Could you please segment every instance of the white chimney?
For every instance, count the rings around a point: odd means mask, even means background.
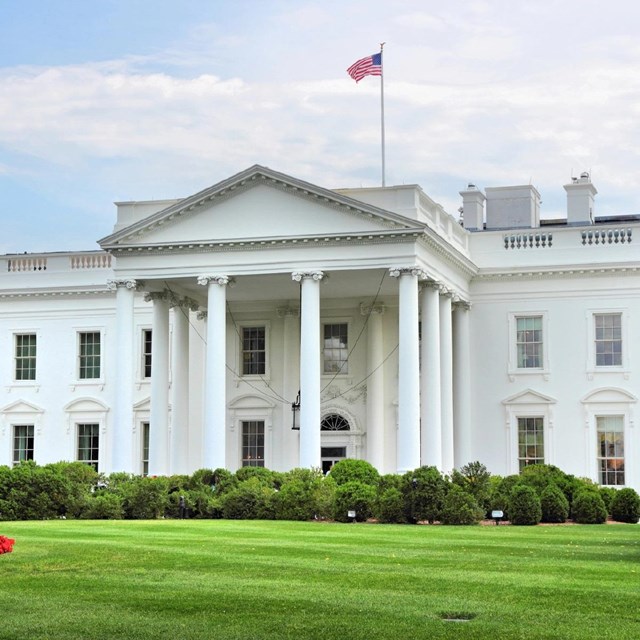
[[[486,199],[484,194],[473,184],[469,184],[466,190],[459,192],[463,199],[463,209],[462,213],[463,221],[463,225],[465,229],[474,230],[482,230],[484,223],[484,203]]]
[[[523,185],[519,186],[486,188],[487,204],[487,210],[486,229],[536,228],[540,226],[540,196],[537,190],[531,185]]]
[[[589,172],[583,172],[579,178],[572,178],[572,183],[563,186],[567,193],[567,225],[589,225],[593,224],[594,218],[594,198],[597,193],[596,189],[591,182]]]

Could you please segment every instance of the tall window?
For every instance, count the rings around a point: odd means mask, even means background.
[[[324,373],[348,373],[348,327],[347,323],[340,323],[338,324],[324,324],[324,331],[323,354],[323,369]]]
[[[264,467],[264,421],[242,421],[242,466]]]
[[[595,330],[595,342],[596,366],[622,366],[622,314],[618,313],[594,314]]]
[[[623,416],[599,416],[595,419],[597,424],[599,479],[602,485],[625,485],[624,462],[624,421]]]
[[[519,468],[521,472],[524,467],[534,464],[540,464],[544,463],[544,421],[542,417],[518,417],[518,452]]]
[[[152,352],[152,329],[145,329],[142,333],[142,377],[146,379],[151,378]]]
[[[149,442],[150,422],[142,422],[142,472],[143,476],[147,476],[149,468]]]
[[[15,337],[15,378],[17,381],[22,380],[36,380],[36,334],[17,334]]]
[[[531,317],[516,317],[516,324],[517,364],[518,368],[543,368],[543,353],[542,320],[542,316],[533,316]]]
[[[101,336],[100,332],[79,332],[79,379],[99,379],[101,376]]]
[[[13,464],[16,465],[23,461],[32,460],[34,459],[34,425],[14,425],[13,452]]]
[[[242,327],[242,347],[243,375],[265,375],[266,350],[265,327]]]
[[[78,441],[78,460],[92,466],[97,472],[99,459],[99,424],[93,423],[82,423],[77,425]]]

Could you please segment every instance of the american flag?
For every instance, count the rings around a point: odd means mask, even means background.
[[[347,69],[347,73],[358,83],[363,77],[370,75],[377,76],[382,76],[382,53],[378,53],[368,56],[357,61]]]

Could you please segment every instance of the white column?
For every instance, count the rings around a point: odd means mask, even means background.
[[[309,272],[296,272],[291,275],[294,281],[301,282],[301,326],[300,369],[300,464],[302,468],[321,468],[320,433],[320,383],[321,379],[320,366],[320,296],[319,285],[324,275],[322,271],[311,271]]]
[[[441,410],[441,376],[440,353],[440,306],[439,285],[431,280],[423,284],[421,307],[421,325],[422,329],[421,358],[421,465],[434,466],[442,471],[442,433]]]
[[[132,473],[140,470],[135,468],[133,460],[133,429],[134,425],[133,402],[134,368],[134,301],[136,286],[136,282],[133,278],[108,281],[108,288],[116,291],[116,365],[114,411],[113,426],[111,437],[111,461],[108,467],[110,472],[118,472],[122,471]]]
[[[170,468],[172,474],[189,474],[188,463],[189,423],[189,313],[194,304],[187,300],[178,300],[173,308],[172,363],[171,398]]]
[[[382,473],[384,472],[385,455],[384,436],[385,411],[384,392],[384,369],[382,363],[384,359],[382,316],[386,308],[381,303],[374,306],[367,305],[361,305],[361,314],[368,317],[367,324],[367,371],[371,372],[367,382],[366,414],[367,460]]]
[[[277,308],[277,316],[283,319],[283,344],[282,355],[283,377],[283,396],[293,404],[299,391],[300,379],[299,363],[300,357],[300,337],[299,324],[300,310],[292,307]],[[283,413],[280,448],[280,463],[282,468],[295,468],[300,466],[299,457],[299,431],[292,431],[293,417],[290,405],[283,403],[282,408]]]
[[[399,422],[397,440],[397,472],[402,473],[420,467],[420,390],[419,367],[418,298],[418,276],[423,273],[417,268],[396,268],[390,270],[390,276],[399,278],[399,338],[398,413]]]
[[[207,340],[206,350],[204,416],[203,453],[203,466],[210,469],[226,468],[226,286],[229,282],[229,277],[222,275],[198,276],[198,284],[208,287]]]
[[[441,403],[442,425],[442,471],[449,474],[454,466],[453,404],[453,384],[452,327],[452,309],[451,296],[448,292],[440,296],[440,337],[441,375]]]
[[[471,414],[470,363],[470,334],[469,303],[459,301],[454,304],[453,319],[453,391],[454,405],[453,409],[454,423],[454,462],[457,469],[472,461],[471,456]]]
[[[153,301],[152,330],[151,398],[150,408],[149,449],[149,475],[167,475],[171,472],[169,468],[168,433],[169,390],[169,305],[167,292],[153,292],[146,295],[145,299]]]

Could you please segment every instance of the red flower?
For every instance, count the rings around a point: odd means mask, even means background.
[[[14,543],[15,545],[15,540],[4,536],[0,536],[0,554],[12,552]]]

